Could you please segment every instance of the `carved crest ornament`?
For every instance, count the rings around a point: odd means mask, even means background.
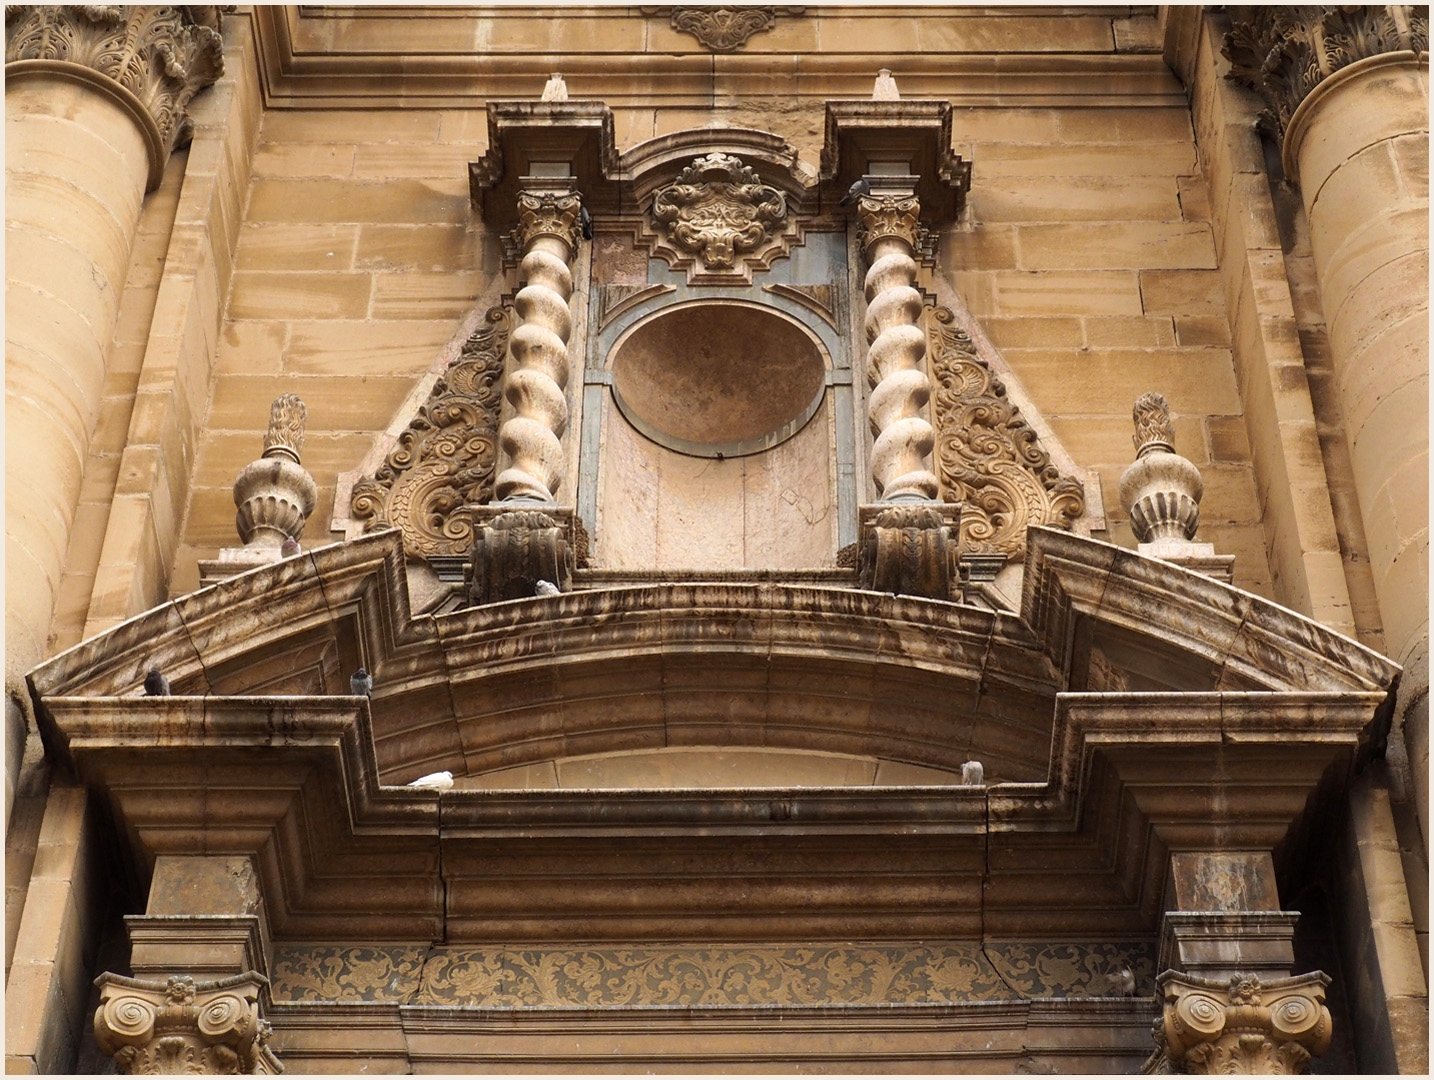
[[[494,485],[501,381],[511,319],[509,308],[490,309],[483,325],[470,337],[373,477],[361,480],[352,490],[351,515],[366,522],[365,533],[395,526],[402,531],[405,552],[412,557],[467,556],[474,543],[474,525],[465,507],[490,502]]]
[[[758,7],[733,7],[679,6],[671,11],[670,22],[672,29],[691,34],[703,45],[714,52],[732,52],[743,46],[750,37],[757,33],[771,29],[776,19],[776,9],[770,6]]]
[[[950,310],[938,307],[928,312],[927,325],[931,370],[936,386],[933,412],[936,423],[935,463],[945,501],[962,503],[960,538],[963,552],[1004,554],[1013,562],[1024,558],[1026,528],[1032,524],[1069,529],[1085,511],[1084,487],[1078,480],[1061,476],[1040,444],[1037,433],[1027,424]]]
[[[788,250],[788,222],[786,194],[763,182],[755,170],[734,156],[715,152],[695,160],[654,196],[649,210],[657,231],[651,249],[674,268],[687,268],[689,283],[715,283],[750,280],[751,267],[764,268]]]

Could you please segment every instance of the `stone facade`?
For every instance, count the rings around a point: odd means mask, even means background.
[[[7,1071],[568,1071],[1427,1071],[1427,15],[1422,8],[885,8],[632,6],[595,8],[19,7],[7,9]],[[452,787],[407,786],[446,770]]]

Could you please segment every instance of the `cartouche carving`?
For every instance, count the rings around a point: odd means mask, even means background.
[[[1306,1071],[1309,1061],[1329,1046],[1333,1024],[1323,997],[1330,978],[1321,972],[1263,982],[1258,976],[1242,972],[1227,980],[1207,980],[1168,970],[1158,978],[1164,1013],[1155,1030],[1157,1050],[1145,1067],[1147,1072],[1183,1072],[1197,1074],[1297,1074]]]
[[[564,389],[568,376],[567,344],[572,332],[572,318],[568,302],[574,287],[569,262],[579,242],[580,198],[567,180],[549,190],[525,190],[518,195],[519,223],[516,231],[524,251],[519,272],[525,283],[513,301],[520,323],[511,333],[509,349],[514,363],[506,377],[504,393],[515,412],[499,429],[499,443],[512,462],[495,480],[496,499],[552,502],[562,480],[563,455],[560,438],[566,427],[568,413]]]
[[[1024,559],[1026,530],[1031,524],[1069,529],[1085,510],[1084,486],[1077,480],[1061,476],[1042,447],[1036,432],[1026,423],[949,309],[936,307],[928,316],[927,330],[932,375],[936,384],[934,415],[936,427],[935,461],[945,501],[962,503],[960,538],[963,553],[1002,554],[1012,561]]]
[[[1283,6],[1230,6],[1231,28],[1221,49],[1233,66],[1227,77],[1256,90],[1268,106],[1260,119],[1273,133],[1283,136],[1296,109],[1314,87],[1337,71],[1361,59],[1396,51],[1428,52],[1428,7],[1391,5]]]
[[[113,1057],[120,1073],[133,1075],[190,1074],[277,1074],[284,1070],[266,1044],[273,1030],[260,1014],[259,995],[267,981],[263,975],[250,971],[226,979],[198,983],[186,976],[175,976],[162,983],[104,973],[95,981],[102,994],[94,1020],[95,1038],[101,1050]]]
[[[741,47],[753,34],[770,29],[775,22],[776,12],[775,7],[699,7],[686,6],[673,9],[670,19],[672,29],[692,34],[701,44],[715,52],[731,52]]]
[[[365,533],[396,526],[402,530],[405,551],[410,557],[464,556],[473,548],[474,528],[468,507],[488,502],[493,494],[500,404],[499,385],[508,341],[511,311],[501,307],[488,310],[484,324],[464,343],[461,352],[435,384],[429,397],[374,475],[354,485],[351,502],[351,516],[365,521]]]
[[[656,192],[651,205],[651,217],[658,227],[652,246],[653,252],[675,268],[687,268],[689,282],[717,282],[729,277],[750,280],[751,267],[766,268],[777,256],[787,254],[787,206],[785,193],[763,182],[754,169],[733,156],[716,152],[696,159],[669,184]]]
[[[262,457],[246,466],[234,483],[233,495],[236,506],[236,528],[245,547],[278,549],[286,539],[300,535],[317,502],[317,485],[300,463],[306,411],[302,400],[293,394],[283,394],[272,403],[269,427],[265,437]]]
[[[69,62],[101,73],[134,95],[156,126],[160,145],[154,148],[164,155],[187,140],[193,127],[186,108],[196,93],[214,83],[223,72],[220,6],[6,5],[7,65],[17,61]]]
[[[867,414],[875,440],[871,453],[871,476],[883,501],[938,499],[938,480],[926,465],[934,445],[934,432],[923,414],[931,393],[931,383],[920,365],[926,351],[926,337],[919,325],[922,309],[921,295],[914,286],[918,267],[912,256],[917,237],[919,203],[915,195],[862,195],[858,210],[869,268],[865,277],[867,356],[867,377],[871,389]]]

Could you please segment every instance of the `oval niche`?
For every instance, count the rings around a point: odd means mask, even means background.
[[[802,428],[822,403],[827,366],[826,352],[814,335],[795,320],[772,308],[741,301],[706,300],[664,308],[630,328],[615,342],[609,359],[614,400],[625,418],[646,437],[681,454],[718,458],[754,454],[783,442]]]

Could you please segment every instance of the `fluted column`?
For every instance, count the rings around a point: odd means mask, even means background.
[[[1428,835],[1427,748],[1428,553],[1428,9],[1394,6],[1230,8],[1233,28],[1226,45],[1235,78],[1259,91],[1269,106],[1264,120],[1281,133],[1285,174],[1302,189],[1349,447],[1388,651],[1405,667],[1400,702],[1426,840]]]
[[[10,5],[6,12],[6,451],[9,469],[6,490],[6,675],[11,698],[17,692],[19,675],[43,658],[81,484],[81,474],[102,393],[105,363],[144,193],[158,183],[170,150],[188,134],[187,102],[223,71],[217,6],[155,7]],[[7,704],[7,723],[18,723],[18,712]]]
[[[882,501],[936,501],[940,487],[928,463],[934,446],[934,432],[924,413],[931,394],[931,382],[922,368],[927,339],[920,325],[922,300],[914,285],[918,269],[914,257],[919,227],[919,203],[912,189],[915,177],[867,177],[873,193],[859,198],[858,210],[863,246],[869,266],[865,279],[867,355],[867,375],[869,384],[868,417],[875,441],[871,453],[871,477]]]
[[[495,480],[496,501],[524,500],[551,503],[562,484],[563,456],[561,440],[568,416],[564,389],[568,375],[567,344],[573,328],[568,302],[573,286],[569,262],[579,243],[580,198],[570,178],[550,180],[528,177],[518,197],[519,222],[516,232],[523,251],[520,272],[524,282],[513,303],[520,323],[512,332],[509,347],[513,363],[506,376],[504,392],[515,412],[500,428],[498,442],[511,461]]]

